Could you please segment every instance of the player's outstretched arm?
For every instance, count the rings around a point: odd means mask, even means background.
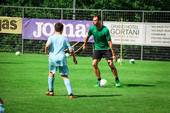
[[[88,41],[88,36],[86,36],[85,38],[84,36],[84,40],[83,49],[87,48],[86,47],[86,45]]]

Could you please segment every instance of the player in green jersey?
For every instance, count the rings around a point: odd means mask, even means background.
[[[94,40],[93,61],[92,60],[93,69],[98,80],[98,86],[100,86],[100,84],[101,76],[100,71],[98,67],[98,64],[103,57],[106,58],[106,59],[111,70],[113,75],[114,75],[115,81],[115,85],[116,87],[120,87],[120,83],[116,67],[114,66],[113,62],[116,58],[115,52],[113,47],[112,44],[110,33],[107,27],[102,24],[99,18],[99,16],[94,16],[93,19],[93,24],[89,29],[88,34],[84,39],[84,43],[83,47],[85,50],[86,46],[86,45],[90,36],[93,35]]]

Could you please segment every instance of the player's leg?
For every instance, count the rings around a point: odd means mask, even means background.
[[[117,70],[113,62],[112,54],[110,50],[106,50],[108,51],[105,51],[104,56],[106,59],[110,68],[115,79],[115,80],[116,85],[115,83],[116,87],[119,87],[120,85],[119,77],[117,71]]]
[[[67,76],[69,75],[61,75],[63,80],[68,93],[68,95],[70,99],[74,98],[72,87],[70,81],[68,77]]]
[[[54,78],[55,80],[54,76],[56,71],[56,66],[52,63],[54,62],[49,62],[49,67],[48,80],[48,90],[47,95],[52,96],[54,95]]]
[[[94,72],[99,82],[101,79],[100,70],[98,66],[98,64],[100,60],[96,59],[93,59],[92,63],[93,69]]]
[[[116,80],[117,78],[118,80],[118,75],[116,67],[114,65],[112,60],[107,60],[109,66]]]
[[[54,74],[51,72],[49,72],[48,77],[48,91],[47,95],[52,96],[54,95]]]
[[[99,50],[94,50],[93,53],[93,61],[92,62],[93,70],[97,78],[98,82],[97,81],[97,86],[101,86],[99,84],[101,79],[100,70],[98,66],[98,64],[100,61],[102,57],[101,51]]]
[[[68,77],[69,71],[67,65],[63,65],[65,66],[60,66],[59,69],[61,76],[63,80],[68,93],[69,98],[72,98],[70,99],[74,98],[72,87],[70,81]]]

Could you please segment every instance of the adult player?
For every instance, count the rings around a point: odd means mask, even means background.
[[[67,90],[69,97],[71,98],[75,97],[73,95],[73,93],[69,78],[68,77],[69,72],[67,64],[67,61],[64,50],[68,48],[70,52],[70,53],[73,57],[73,60],[76,65],[77,63],[77,61],[72,48],[69,43],[67,38],[62,35],[63,30],[63,26],[64,27],[62,23],[56,23],[54,27],[55,27],[55,34],[49,37],[46,43],[45,49],[45,53],[49,52],[49,66],[48,83],[48,90],[47,95],[49,96],[53,96],[54,94],[54,76],[57,70],[59,69],[60,74],[64,81],[65,86]]]
[[[98,84],[96,85],[100,86],[101,75],[100,72],[98,65],[98,64],[103,56],[106,59],[109,66],[115,79],[115,86],[118,87],[120,86],[120,83],[116,67],[114,66],[113,62],[116,58],[115,52],[113,47],[112,44],[111,37],[108,28],[102,24],[99,18],[99,16],[94,16],[93,19],[93,24],[89,29],[88,34],[84,39],[84,43],[83,47],[85,50],[86,46],[86,42],[87,43],[90,36],[93,35],[94,39],[93,57],[92,66],[98,81]]]

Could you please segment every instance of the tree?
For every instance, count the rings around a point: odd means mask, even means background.
[[[76,0],[76,8],[87,9],[103,9],[120,10],[170,10],[170,1],[168,0]],[[73,0],[0,0],[1,5],[5,5],[20,6],[40,7],[45,7],[62,8],[72,8],[73,2]]]

